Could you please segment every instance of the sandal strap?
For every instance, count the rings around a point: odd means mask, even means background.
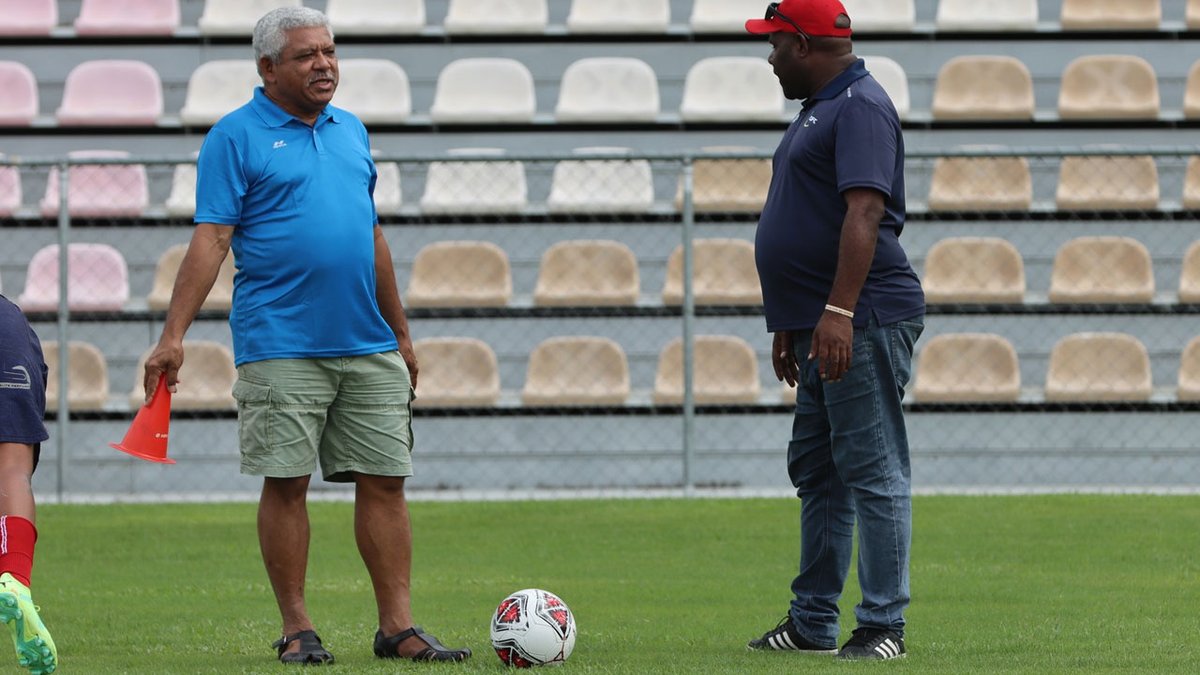
[[[412,661],[463,661],[471,655],[470,649],[451,649],[446,647],[435,637],[427,633],[418,625],[391,636],[385,636],[378,631],[375,642],[375,654],[382,658],[404,658],[397,653],[396,648],[402,642],[414,636],[419,637],[427,646],[419,652],[410,657]]]
[[[315,631],[310,629],[297,632],[289,636],[285,635],[271,645],[277,650],[279,660],[286,663],[319,663],[333,662],[334,658],[332,654],[323,648],[322,641]],[[286,655],[290,658],[285,658],[285,653],[289,645],[295,641],[300,641],[300,651]]]

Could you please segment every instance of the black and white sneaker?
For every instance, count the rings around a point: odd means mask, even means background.
[[[865,627],[854,629],[852,637],[843,646],[836,656],[842,659],[885,660],[904,657],[906,653],[903,638],[894,632],[884,629]]]
[[[790,618],[786,615],[774,629],[767,632],[759,638],[753,639],[748,643],[747,648],[751,650],[780,651],[793,651],[806,654],[819,655],[833,655],[837,653],[836,648],[825,647],[812,643],[800,635],[795,629]]]

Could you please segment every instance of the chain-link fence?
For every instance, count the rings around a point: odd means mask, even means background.
[[[437,157],[379,156],[376,205],[392,254],[422,366],[414,421],[417,473],[409,488],[422,491],[786,489],[785,456],[793,394],[774,378],[753,256],[754,228],[771,176],[767,154],[731,149],[670,157],[591,147],[569,156],[500,156],[478,149]],[[909,216],[902,240],[930,298],[929,312],[906,402],[916,488],[1047,489],[1096,486],[1194,488],[1200,484],[1200,342],[1200,251],[1193,222],[1200,200],[1200,173],[1190,149],[1071,149],[1059,152],[975,148],[937,155],[910,153],[907,175]],[[140,363],[157,339],[195,210],[193,158],[137,158],[79,153],[52,161],[7,159],[0,163],[0,290],[23,307],[43,341],[51,373],[51,441],[45,445],[34,487],[44,496],[206,497],[256,491],[258,480],[240,474],[228,319],[233,283],[231,260],[187,336],[187,359],[173,407],[169,451],[177,466],[151,465],[113,451],[141,402]]]

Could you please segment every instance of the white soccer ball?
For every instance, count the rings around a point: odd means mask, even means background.
[[[572,652],[576,637],[576,626],[573,613],[557,595],[541,589],[524,589],[511,594],[500,603],[492,617],[490,633],[492,644],[501,661],[510,666],[525,668],[541,665],[555,665],[563,663]]]

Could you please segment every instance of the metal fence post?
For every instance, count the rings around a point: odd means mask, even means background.
[[[58,278],[59,296],[57,320],[57,330],[59,366],[57,375],[58,383],[56,455],[57,476],[56,491],[60,503],[65,499],[65,476],[67,469],[66,452],[69,445],[69,304],[69,266],[70,220],[68,206],[69,176],[69,164],[65,161],[59,164],[58,243],[59,247]]]
[[[683,481],[685,495],[694,496],[693,467],[695,451],[694,434],[695,419],[694,378],[694,325],[695,321],[693,275],[694,202],[693,197],[694,177],[692,156],[686,156],[683,165],[682,243],[683,261],[683,303],[682,307],[683,323],[682,345],[683,373]]]

